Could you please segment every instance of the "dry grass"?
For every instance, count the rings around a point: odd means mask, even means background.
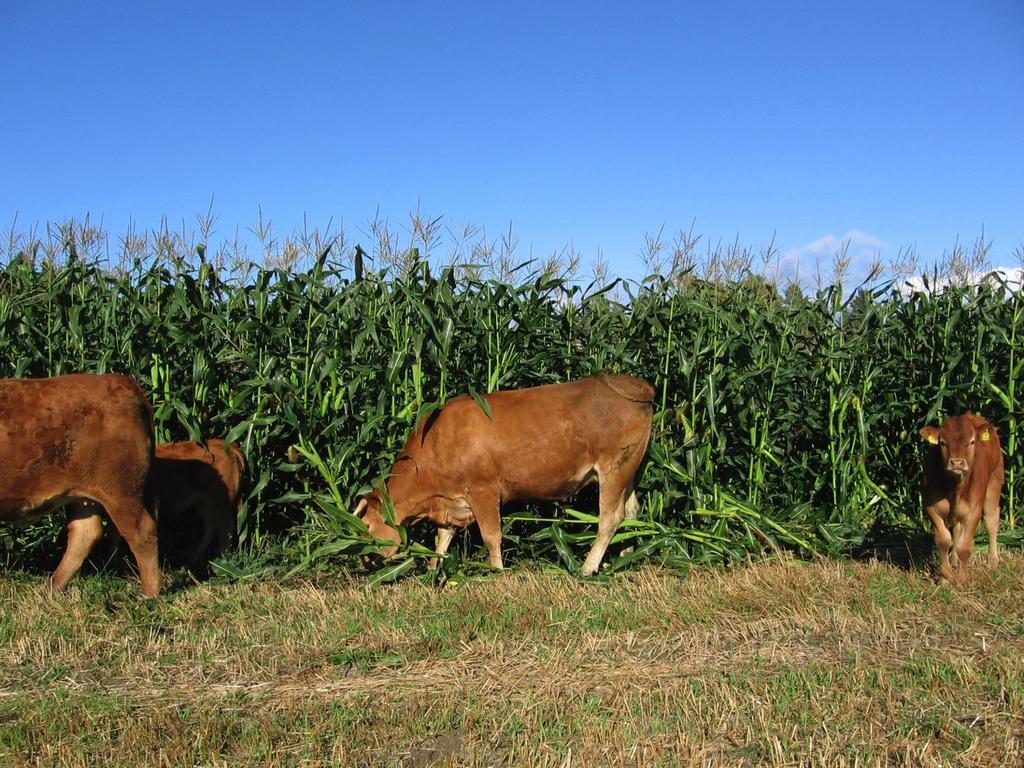
[[[139,601],[133,585],[100,577],[79,580],[64,594],[48,598],[36,580],[10,576],[0,582],[5,609],[0,630],[0,760],[9,765],[524,765],[557,766],[634,765],[1013,765],[1024,759],[1024,556],[1012,552],[994,573],[979,567],[968,591],[936,586],[927,574],[874,563],[770,561],[726,571],[697,571],[685,577],[650,568],[603,583],[581,583],[562,573],[520,571],[452,587],[433,588],[412,580],[374,591],[352,581],[200,586],[151,602]]]

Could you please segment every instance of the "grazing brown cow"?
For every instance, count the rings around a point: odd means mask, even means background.
[[[477,521],[493,567],[502,568],[500,505],[506,502],[565,499],[592,482],[599,482],[599,531],[582,569],[584,576],[595,573],[615,531],[626,515],[634,518],[638,506],[632,481],[648,444],[651,430],[653,389],[644,381],[626,376],[602,375],[573,382],[485,394],[491,417],[471,397],[457,397],[419,422],[394,463],[386,487],[398,525],[427,517],[438,526],[437,553],[444,554],[457,528]],[[399,543],[400,535],[382,516],[383,497],[379,489],[362,498],[356,508],[374,537]],[[388,546],[381,553],[389,557],[397,548]]]
[[[163,551],[167,560],[191,567],[215,553],[224,552],[233,541],[236,533],[240,481],[245,466],[243,454],[236,443],[227,444],[222,439],[210,439],[205,446],[197,442],[187,441],[157,445],[153,467],[153,486],[160,505],[159,527]]]
[[[1004,477],[1003,456],[995,427],[981,416],[967,413],[947,419],[940,427],[926,426],[919,431],[927,445],[924,461],[923,484],[923,501],[926,513],[932,520],[942,576],[951,581],[956,580],[950,559],[951,544],[959,560],[959,583],[966,584],[968,580],[968,564],[978,523],[983,514],[989,537],[988,566],[993,567],[998,563],[997,538],[999,519],[999,500]]]
[[[70,504],[68,546],[50,581],[54,588],[62,588],[76,572],[103,531],[88,505],[91,501],[102,505],[136,557],[144,593],[150,597],[159,594],[160,580],[157,553],[157,530],[146,485],[153,453],[152,407],[134,380],[125,376],[83,374],[35,380],[0,379],[0,519],[24,523]]]

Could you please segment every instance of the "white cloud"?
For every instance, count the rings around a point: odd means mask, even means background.
[[[863,279],[867,274],[870,264],[879,258],[881,252],[891,247],[877,236],[853,228],[841,236],[829,234],[803,246],[784,251],[779,258],[778,277],[783,282],[793,280],[803,285],[816,284],[819,274],[824,283],[832,283],[833,264],[836,257],[844,251],[850,260],[846,281]]]
[[[994,267],[996,268],[971,273],[967,278],[967,284],[976,285],[986,282],[995,285],[1005,283],[1011,290],[1018,291],[1024,290],[1024,268],[1010,267]],[[899,288],[901,294],[908,295],[914,292],[926,290],[924,278],[920,276],[909,277]],[[950,278],[943,276],[934,280],[928,277],[929,288],[940,291],[950,284]]]

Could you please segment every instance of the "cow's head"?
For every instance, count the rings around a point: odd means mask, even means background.
[[[928,426],[921,428],[920,433],[925,442],[938,448],[941,453],[943,465],[947,472],[959,480],[969,473],[974,461],[976,443],[989,441],[995,437],[995,428],[985,420],[972,414],[968,413],[947,419],[940,427]]]
[[[372,537],[378,539],[392,541],[396,545],[382,548],[378,553],[384,557],[390,557],[397,552],[397,547],[401,542],[401,537],[397,529],[386,521],[383,513],[385,502],[380,490],[376,489],[370,493],[363,496],[359,499],[353,513],[360,518],[367,526]]]

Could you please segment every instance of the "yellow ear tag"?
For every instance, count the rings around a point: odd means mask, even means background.
[[[927,442],[932,445],[936,445],[939,443],[939,439],[937,435],[932,434],[927,437]]]
[[[979,435],[979,439],[982,441],[986,441],[990,440],[991,436],[990,432],[987,430],[983,430]]]

